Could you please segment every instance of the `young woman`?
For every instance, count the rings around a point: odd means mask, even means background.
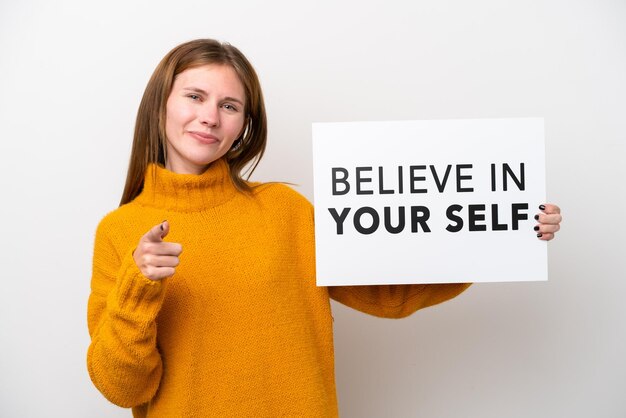
[[[381,317],[398,318],[454,297],[470,285],[456,284],[335,287],[316,287],[315,277],[313,211],[309,201],[285,185],[248,183],[240,175],[247,163],[256,166],[265,149],[267,129],[263,98],[257,75],[247,59],[235,47],[212,40],[197,40],[177,46],[161,60],[147,86],[138,113],[128,176],[120,207],[102,219],[96,232],[88,323],[92,341],[88,351],[88,368],[92,381],[108,400],[123,407],[132,407],[134,417],[273,417],[286,416],[337,417],[330,298],[367,313]],[[545,204],[538,221],[539,239],[549,240],[560,227],[559,207]]]

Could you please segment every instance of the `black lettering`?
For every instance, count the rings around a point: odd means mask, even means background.
[[[512,230],[518,230],[520,220],[528,220],[528,214],[524,213],[520,213],[520,210],[528,210],[528,203],[513,203],[512,206]]]
[[[517,178],[508,164],[504,163],[503,166],[503,190],[507,192],[507,177],[511,177],[517,186],[520,191],[525,191],[525,170],[524,163],[520,163],[520,179]]]
[[[461,172],[462,169],[470,169],[474,166],[471,164],[457,164],[456,167],[457,190],[457,192],[473,192],[474,190],[472,187],[464,188],[461,187],[461,181],[464,180],[471,180],[472,178],[471,174],[469,175],[462,175]]]
[[[367,177],[363,178],[360,174],[364,171],[372,171],[372,167],[356,167],[356,193],[357,195],[374,194],[373,190],[362,190],[361,187],[361,183],[367,183],[372,182],[372,179]]]
[[[486,225],[477,225],[476,222],[485,220],[485,215],[477,212],[485,210],[485,205],[481,204],[475,205],[468,205],[468,215],[469,231],[486,231]]]
[[[362,207],[355,212],[354,219],[354,225],[356,230],[360,233],[366,235],[374,233],[377,229],[380,223],[379,216],[375,209],[371,207]],[[372,218],[372,225],[369,227],[363,227],[361,221],[362,215],[368,213]]]
[[[338,214],[335,208],[328,208],[329,211],[331,215],[335,221],[337,225],[337,234],[342,236],[343,232],[343,224],[350,210],[350,208],[344,208],[340,216],[339,214]]]
[[[350,189],[350,185],[347,181],[348,176],[348,172],[345,168],[337,167],[332,169],[332,195],[344,195],[348,193]],[[344,189],[340,191],[336,188],[338,183],[342,183],[344,185]],[[343,177],[338,179],[337,173],[343,173]]]
[[[389,190],[388,189],[384,189],[383,180],[383,167],[381,166],[378,167],[379,177],[379,193],[382,194],[392,194],[394,193],[393,189]]]
[[[432,165],[430,165],[430,169],[434,178],[436,186],[440,193],[444,191],[445,190],[445,186],[451,170],[451,165],[447,165],[446,171],[444,175],[443,181],[440,182],[435,167]]]
[[[426,193],[428,189],[419,189],[415,187],[415,182],[417,181],[421,181],[425,180],[425,176],[417,176],[415,175],[415,171],[419,170],[423,170],[427,167],[424,165],[420,165],[418,166],[410,166],[410,193]]]
[[[423,206],[411,206],[411,229],[413,233],[418,232],[418,225],[422,225],[421,226],[424,232],[431,232],[431,231],[426,222],[430,216],[430,212],[428,208]]]
[[[384,207],[384,214],[385,226],[386,230],[390,233],[395,234],[402,232],[405,226],[405,207],[401,205],[398,209],[398,225],[394,227],[391,224],[391,207]]]
[[[509,229],[507,224],[499,224],[498,221],[498,206],[497,204],[493,204],[491,205],[492,209],[492,230],[505,230]]]
[[[455,214],[455,212],[459,212],[463,209],[461,205],[454,204],[454,205],[449,206],[446,212],[447,218],[457,223],[454,225],[450,224],[445,228],[450,232],[458,232],[462,230],[463,226],[463,219]]]

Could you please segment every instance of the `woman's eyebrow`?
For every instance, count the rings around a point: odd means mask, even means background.
[[[236,102],[243,106],[244,105],[243,101],[234,97],[233,97],[228,96],[223,99],[226,101],[231,101]]]
[[[200,93],[206,95],[207,95],[207,92],[199,88],[195,87],[184,87],[183,90],[185,90]]]
[[[208,97],[208,93],[204,90],[200,88],[196,87],[184,87],[183,90],[201,94]],[[243,106],[244,102],[242,100],[235,97],[228,96],[223,98],[223,100],[236,102]]]

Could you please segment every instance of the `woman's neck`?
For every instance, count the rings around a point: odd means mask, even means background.
[[[228,166],[224,159],[219,159],[209,165],[205,171],[199,174],[191,174],[177,173],[155,164],[150,164],[145,173],[143,190],[133,201],[141,205],[174,211],[187,212],[201,211],[221,204],[231,199],[238,192],[230,179]]]

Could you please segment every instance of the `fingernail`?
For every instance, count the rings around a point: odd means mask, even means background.
[[[164,230],[163,225],[163,223],[167,221],[168,220],[163,220],[160,225],[161,232],[162,231]]]
[[[545,210],[545,205],[541,204],[543,205],[539,205],[539,209],[541,210]]]
[[[534,229],[535,231],[539,231],[540,227],[539,229],[539,226],[535,226]]]
[[[537,236],[538,238],[542,237],[542,233],[538,233]]]
[[[539,215],[535,215],[534,219],[537,220],[539,220]]]

